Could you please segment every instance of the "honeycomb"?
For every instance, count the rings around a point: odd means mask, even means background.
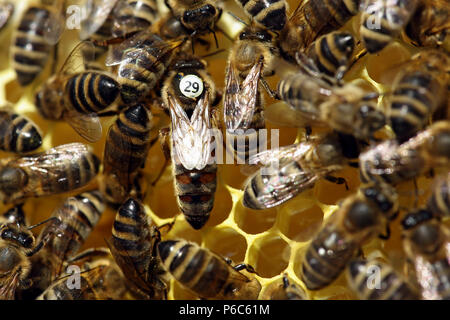
[[[150,150],[144,171],[148,180],[152,182],[163,168],[164,173],[155,186],[149,189],[144,202],[146,210],[158,226],[176,220],[174,227],[165,235],[164,239],[181,238],[195,242],[237,263],[244,262],[252,265],[263,288],[260,295],[273,283],[279,281],[284,272],[288,274],[291,281],[302,287],[307,293],[309,299],[357,299],[348,287],[343,274],[330,286],[318,291],[308,291],[300,279],[301,265],[304,252],[309,242],[325,221],[334,211],[338,202],[356,191],[359,185],[357,169],[348,168],[335,174],[347,180],[349,189],[321,179],[314,188],[273,209],[258,211],[245,208],[242,203],[244,181],[248,178],[243,167],[238,165],[218,165],[218,183],[214,207],[208,222],[200,231],[191,228],[179,212],[175,197],[170,165],[164,169],[164,157],[158,142]],[[16,111],[29,117],[38,124],[44,135],[43,144],[39,151],[70,142],[85,142],[67,123],[46,121],[36,112],[33,103],[33,94],[39,84],[50,76],[50,62],[37,81],[25,88],[19,86],[9,62],[9,47],[13,30],[21,14],[31,0],[17,2],[13,19],[0,35],[0,106],[8,101],[14,104]],[[346,75],[345,80],[353,82],[366,89],[382,92],[388,90],[392,75],[390,71],[394,65],[406,61],[417,49],[404,42],[395,41],[378,54],[363,56]],[[364,246],[364,256],[388,257],[400,265],[403,257],[398,218],[391,226],[392,234],[388,241],[374,240]],[[37,223],[48,217],[70,194],[27,200],[24,209],[30,224]],[[81,250],[92,247],[105,246],[105,240],[111,236],[111,228],[116,212],[109,207]],[[228,51],[207,58],[210,71],[218,88],[224,88],[225,68]],[[276,128],[280,130],[280,147],[304,139],[304,129],[281,127],[267,120],[268,129]],[[77,30],[66,30],[59,44],[59,57],[66,57],[78,40]],[[169,299],[196,299],[196,296],[171,279]],[[411,208],[414,204],[412,183],[406,183],[399,186],[401,206]],[[107,128],[114,122],[115,116],[101,119],[104,130],[102,140],[91,144],[96,155],[102,159]],[[218,26],[225,28],[230,35],[236,35],[243,26],[225,13]],[[430,179],[420,178],[418,182],[420,187],[419,204],[425,200]],[[342,28],[358,36],[359,20],[357,15]],[[219,48],[229,48],[232,42],[218,32]],[[237,15],[246,18],[239,8],[228,1],[229,5]],[[276,87],[279,77],[275,76],[267,79],[272,88]],[[88,190],[96,187],[98,182],[94,181],[82,190]],[[297,6],[298,1],[289,0],[291,10]],[[276,102],[266,95],[266,106]],[[168,119],[161,115],[161,126],[168,123]],[[10,207],[0,204],[0,212],[4,212]],[[205,49],[201,48],[195,54],[202,55]],[[78,4],[79,1],[68,1],[68,4]],[[0,157],[12,156],[1,152]],[[65,59],[58,59],[59,67]],[[321,130],[312,130],[314,134]]]

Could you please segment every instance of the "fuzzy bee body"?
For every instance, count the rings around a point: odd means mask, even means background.
[[[247,14],[251,17],[259,24],[267,29],[275,31],[279,31],[283,29],[286,23],[287,19],[287,15],[286,10],[287,4],[285,0],[263,1],[265,0],[236,0],[244,9]]]
[[[427,204],[427,208],[434,214],[438,216],[445,217],[450,216],[450,174],[444,175],[437,178],[432,190],[431,196],[429,198]]]

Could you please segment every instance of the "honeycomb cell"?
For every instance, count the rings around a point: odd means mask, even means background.
[[[344,285],[332,285],[320,291],[320,293],[316,293],[316,295],[314,295],[314,299],[321,300],[358,300],[357,296],[347,287]]]
[[[220,228],[211,230],[206,234],[205,239],[204,245],[211,250],[216,253],[224,257],[230,258],[234,263],[240,263],[244,261],[245,255],[247,248],[247,243],[245,238],[240,234],[231,228]]]
[[[173,217],[179,213],[179,210],[176,197],[174,193],[174,189],[173,182],[171,176],[167,176],[167,179],[161,179],[150,192],[150,195],[146,201],[151,209],[158,217],[163,218],[169,218]]]
[[[287,242],[276,235],[269,235],[255,240],[249,249],[249,264],[253,266],[259,275],[266,278],[269,278],[277,275],[287,268],[291,250]]]
[[[254,210],[247,208],[243,205],[240,199],[235,208],[235,213],[234,217],[235,221],[241,230],[247,233],[252,234],[257,234],[263,232],[267,230],[273,226],[276,220],[277,212],[275,208],[264,210]]]
[[[279,218],[280,222],[278,226],[279,230],[287,237],[292,240],[298,242],[304,242],[310,240],[321,227],[323,220],[323,213],[320,207],[314,204],[314,202],[310,200],[306,200],[301,197],[297,197],[288,203],[289,205],[280,209]]]
[[[357,189],[359,185],[359,178],[358,180],[359,173],[357,169],[351,168],[346,168],[346,169],[338,171],[332,174],[332,176],[337,177],[342,177],[346,180],[348,187],[347,191],[345,184],[337,184],[324,179],[319,180],[316,184],[314,190],[314,194],[317,200],[321,203],[331,205],[336,204],[338,200],[342,199],[354,193]]]
[[[230,193],[223,185],[219,184],[216,191],[215,195],[214,206],[210,214],[210,217],[208,221],[205,225],[205,227],[209,227],[213,226],[218,225],[228,218],[233,204],[232,199]]]
[[[165,235],[163,235],[163,239],[184,239],[188,241],[194,242],[200,245],[202,241],[202,238],[201,231],[197,231],[192,228],[183,218],[178,217],[176,222],[171,230]]]

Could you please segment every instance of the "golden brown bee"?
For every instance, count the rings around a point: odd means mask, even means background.
[[[450,217],[450,174],[445,174],[435,179],[434,185],[431,189],[432,193],[428,200],[427,209],[435,215],[442,217]]]
[[[138,104],[127,108],[120,113],[116,121],[111,125],[106,138],[103,161],[103,173],[100,186],[103,194],[108,202],[118,204],[122,204],[126,199],[131,190],[131,187],[135,181],[139,170],[145,163],[148,151],[151,145],[151,130],[153,125],[151,112],[143,104]]]
[[[387,263],[375,260],[354,259],[349,264],[347,268],[347,278],[349,286],[358,296],[362,300],[419,300],[419,297],[414,287],[411,287],[409,283]]]
[[[255,272],[252,267],[242,264],[232,267],[226,260],[209,250],[201,247],[194,243],[183,240],[169,240],[158,243],[158,254],[162,262],[165,269],[181,284],[200,297],[206,299],[247,300],[256,300],[261,289],[261,285],[256,278],[251,275],[247,276],[238,271],[245,269],[251,272]]]
[[[262,27],[266,28],[273,31],[279,31],[283,29],[286,23],[287,17],[286,9],[287,5],[286,0],[275,0],[271,1],[259,0],[236,0],[244,9],[247,15],[249,15],[256,22]]]
[[[168,0],[164,1],[172,13],[182,24],[188,31],[191,36],[199,35],[211,32],[214,32],[215,23],[218,21],[222,12],[222,8],[219,6],[221,1],[201,0]]]
[[[217,123],[215,110],[210,110],[216,95],[214,83],[207,72],[205,63],[197,58],[187,55],[181,55],[173,64],[171,71],[165,81],[162,91],[162,97],[166,108],[170,110],[171,124],[171,129],[165,128],[160,132],[161,143],[167,159],[171,157],[175,188],[178,204],[186,219],[194,229],[200,229],[207,221],[214,204],[214,198],[216,187],[216,178],[217,166],[213,156],[213,145],[212,140]]]
[[[397,140],[404,142],[426,126],[429,122],[431,116],[439,109],[447,107],[448,97],[448,92],[447,85],[450,80],[450,56],[440,51],[431,49],[419,53],[412,57],[411,60],[400,66],[401,70],[395,80],[392,89],[393,93],[390,97],[387,115],[389,118],[389,123],[396,135]]]
[[[360,155],[360,178],[362,182],[375,181],[384,181],[391,184],[395,184],[416,178],[434,168],[449,168],[450,162],[450,121],[440,121],[433,124],[412,138],[401,144],[394,140],[389,140],[378,144]]]
[[[284,76],[278,85],[278,92],[281,98],[306,119],[322,126],[326,125],[339,132],[353,135],[357,138],[363,140],[371,140],[374,133],[385,125],[385,117],[383,112],[377,108],[377,102],[373,100],[378,94],[371,92],[366,92],[362,89],[350,83],[345,84],[342,86],[333,86],[321,79],[300,72]]]
[[[274,74],[274,54],[277,52],[273,37],[267,30],[253,26],[249,26],[239,35],[239,39],[234,45],[229,55],[228,60],[225,82],[224,107],[224,117],[227,130],[227,141],[233,141],[232,146],[238,158],[244,162],[249,159],[249,154],[255,154],[258,147],[259,138],[258,131],[265,128],[265,123],[263,111],[264,99],[263,95],[260,89],[260,80],[265,76],[269,76]],[[240,145],[245,143],[244,148]]]
[[[68,268],[72,267],[75,272],[72,273],[72,277],[79,277],[79,287],[76,279],[72,279],[66,276],[54,281],[36,300],[117,300],[124,299],[126,291],[126,285],[121,270],[115,263],[108,249],[106,248],[97,248],[95,249],[89,249],[70,259],[66,264]],[[77,273],[74,267],[78,267],[80,273]]]
[[[61,70],[46,81],[37,92],[35,96],[35,104],[39,112],[44,118],[54,120],[66,120],[82,137],[91,142],[97,141],[101,138],[102,128],[97,113],[109,107],[115,101],[118,96],[120,91],[120,87],[116,80],[107,74],[99,71],[85,71],[77,72],[76,66],[80,65],[81,56],[83,52],[83,48],[92,47],[91,43],[86,42],[82,42],[74,48],[65,62]]]
[[[26,153],[34,150],[40,147],[42,143],[42,136],[41,131],[37,125],[27,117],[15,113],[12,109],[6,108],[2,108],[0,111],[0,149],[6,151],[17,153]]]
[[[39,253],[32,258],[33,267],[30,275],[32,279],[37,279],[33,285],[32,290],[38,290],[43,291],[55,280],[62,274],[64,263],[70,258],[74,257],[94,228],[98,222],[105,208],[104,199],[99,191],[91,191],[79,194],[73,197],[68,198],[58,209],[53,212],[52,216],[55,220],[47,225],[41,232],[38,239],[50,238]]]
[[[260,300],[307,300],[306,293],[299,286],[294,283],[291,283],[287,275],[288,274],[284,274],[280,281],[276,281],[270,284],[269,285],[260,298]]]
[[[296,53],[303,51],[319,36],[338,29],[346,23],[351,18],[358,13],[359,9],[360,0],[311,0],[306,1],[302,1],[287,21],[285,27],[281,32],[279,41],[282,52],[288,60],[295,60]]]
[[[64,18],[62,15],[62,11],[65,1],[41,0],[36,4],[30,6],[24,13],[16,30],[13,41],[12,56],[13,60],[12,64],[17,76],[17,79],[20,85],[25,86],[31,83],[41,72],[44,68],[52,49],[59,39],[64,29]]]
[[[449,41],[450,29],[450,2],[441,0],[420,0],[413,17],[410,19],[410,23],[406,27],[406,33],[411,40],[418,46],[433,47],[441,46]]]
[[[26,156],[19,158],[5,158],[0,160],[0,196],[4,203],[18,202],[24,198],[46,196],[74,190],[83,186],[90,182],[98,173],[100,161],[88,148],[86,145],[79,143],[72,143],[58,146],[42,153]]]
[[[318,290],[332,283],[342,272],[352,257],[358,253],[363,243],[380,233],[383,226],[397,215],[398,207],[398,198],[395,189],[386,184],[371,184],[362,186],[357,194],[352,195],[345,199],[337,210],[333,214],[308,246],[302,265],[302,279],[309,290]]]
[[[0,31],[6,26],[14,12],[14,5],[13,3],[8,1],[3,1],[5,2],[0,3]]]
[[[427,300],[446,300],[450,299],[450,255],[449,251],[450,241],[450,232],[447,227],[438,220],[434,218],[432,213],[426,210],[420,210],[407,214],[402,221],[403,230],[403,244],[407,259],[407,268],[413,272],[420,288],[422,299]]]
[[[112,230],[112,238],[109,244],[111,252],[129,283],[130,290],[135,294],[137,298],[146,299],[167,299],[167,286],[163,277],[164,273],[159,257],[157,256],[156,247],[160,240],[160,232],[152,223],[150,216],[147,215],[141,203],[134,199],[130,198],[120,207],[116,215]]]
[[[159,18],[152,26],[150,30],[154,33],[159,35],[162,39],[167,40],[173,40],[189,34],[188,30],[182,24],[174,15],[170,12]]]
[[[393,38],[397,37],[401,33],[408,23],[413,15],[420,0],[363,0],[362,13],[363,11],[360,29],[360,33],[364,44],[368,52],[373,53],[379,52],[391,42]]]
[[[348,162],[343,152],[343,147],[339,138],[336,134],[328,134],[326,136],[301,143],[261,152],[250,159],[251,163],[261,163],[266,165],[261,168],[248,180],[244,189],[243,203],[246,207],[254,209],[265,209],[280,205],[304,191],[314,187],[316,181],[322,178],[340,184],[344,184],[346,180],[330,175],[335,171],[342,169]],[[355,144],[354,148],[358,148]]]

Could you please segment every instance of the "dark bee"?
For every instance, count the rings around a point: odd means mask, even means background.
[[[106,139],[103,160],[103,173],[100,186],[103,194],[108,202],[122,204],[126,199],[137,176],[139,168],[145,164],[146,157],[151,144],[152,114],[144,105],[139,104],[127,108],[120,113],[116,121],[111,125]]]
[[[443,0],[427,0],[425,1],[420,1],[414,15],[410,20],[410,22],[406,27],[406,33],[410,39],[412,39],[415,44],[419,46],[432,47],[439,47],[445,45],[446,42],[449,42],[450,30],[450,2]]]
[[[274,54],[276,50],[273,36],[268,32],[258,27],[249,26],[239,35],[239,39],[234,45],[229,55],[228,60],[225,82],[224,107],[224,117],[227,130],[227,141],[231,140],[233,148],[239,160],[245,161],[248,160],[250,154],[255,154],[258,147],[259,138],[258,131],[265,128],[265,124],[263,110],[264,101],[263,95],[260,89],[260,80],[265,76],[269,76],[274,74]],[[243,149],[240,140],[244,140],[245,144]]]
[[[283,29],[286,23],[287,17],[286,9],[287,5],[286,1],[284,0],[264,1],[266,0],[237,0],[238,3],[244,8],[245,12],[261,26],[270,30],[275,31],[279,31]]]
[[[449,252],[450,240],[450,232],[446,226],[433,217],[432,213],[426,210],[420,210],[407,214],[402,221],[403,230],[403,244],[407,259],[407,266],[415,275],[416,280],[420,287],[422,299],[427,300],[446,300],[450,299],[450,256]]]
[[[242,274],[239,270],[246,269],[254,272],[252,267],[243,264],[233,267],[222,258],[208,249],[200,247],[195,243],[188,242],[184,240],[169,240],[158,243],[158,254],[162,262],[165,269],[181,284],[202,298],[206,299],[247,300],[256,300],[261,289],[261,285],[255,277]]]
[[[25,86],[31,83],[41,72],[45,66],[51,51],[54,46],[58,41],[63,29],[64,19],[61,13],[65,1],[41,0],[39,4],[30,6],[21,17],[20,22],[16,30],[13,41],[12,55],[13,59],[12,65],[16,73],[19,84]]]
[[[14,4],[8,1],[6,1],[1,3],[0,4],[0,32],[6,26],[14,12]]]
[[[362,182],[375,181],[383,181],[392,184],[396,184],[416,178],[433,168],[449,168],[450,162],[450,121],[440,121],[433,124],[412,138],[401,144],[394,140],[385,141],[366,151],[360,155],[360,178]]]
[[[342,146],[337,135],[333,134],[329,134],[324,137],[272,150],[268,150],[260,153],[251,158],[251,163],[259,162],[267,165],[259,169],[249,180],[246,184],[244,191],[243,203],[246,207],[254,209],[265,209],[280,205],[304,191],[313,187],[320,178],[325,178],[333,182],[341,184],[345,183],[345,179],[333,177],[331,174],[335,171],[342,169],[348,161],[344,155]],[[272,167],[273,161],[277,161],[276,166]],[[358,148],[355,144],[354,148]]]
[[[299,286],[294,283],[291,283],[287,275],[288,274],[284,274],[280,281],[276,281],[270,284],[266,289],[259,300],[307,300],[306,294]]]
[[[101,139],[102,129],[97,113],[107,108],[115,101],[118,96],[120,91],[120,87],[116,80],[111,77],[107,74],[99,71],[86,71],[76,72],[76,66],[80,65],[81,56],[84,48],[93,46],[87,42],[83,42],[74,48],[65,62],[60,72],[54,75],[45,82],[37,92],[35,96],[35,104],[39,112],[44,118],[54,120],[66,120],[82,137],[91,142]]]
[[[165,2],[173,14],[183,25],[191,35],[191,36],[205,34],[205,33],[214,32],[215,23],[218,21],[222,12],[222,8],[216,3],[220,3],[220,1],[202,0],[166,0]]]
[[[165,272],[162,268],[160,259],[157,257],[156,247],[160,240],[160,235],[159,231],[152,223],[150,216],[147,215],[141,203],[134,199],[130,198],[120,207],[116,215],[112,230],[112,238],[110,242],[110,249],[116,261],[129,283],[130,290],[135,294],[137,298],[146,299],[167,299],[167,286],[163,277]]]
[[[428,200],[427,209],[435,215],[442,217],[450,217],[450,174],[445,174],[435,179],[434,185],[431,189],[432,193]]]
[[[61,275],[64,264],[68,259],[74,257],[94,228],[97,224],[105,208],[104,200],[99,191],[93,191],[89,192],[85,192],[69,198],[59,208],[53,212],[54,221],[46,226],[41,232],[38,239],[50,238],[39,253],[32,259],[33,267],[30,275],[32,279],[37,279],[33,285],[32,289],[41,292],[47,288],[51,283]]]
[[[100,161],[88,148],[85,144],[78,143],[61,145],[42,153],[18,158],[5,158],[0,160],[0,196],[4,203],[14,202],[18,202],[24,198],[45,196],[67,192],[82,187],[91,181],[98,173]]]
[[[345,84],[342,86],[333,86],[321,79],[300,72],[286,76],[278,83],[278,92],[281,98],[291,106],[294,110],[302,115],[307,120],[322,126],[326,125],[339,132],[353,135],[357,138],[363,140],[371,140],[374,133],[385,125],[385,117],[383,112],[377,108],[377,103],[374,99],[377,94],[366,91],[350,83]]]
[[[194,57],[181,55],[174,63],[162,90],[165,107],[169,109],[171,118],[171,130],[165,129],[161,131],[161,143],[167,159],[171,156],[175,189],[179,207],[189,224],[195,229],[200,229],[207,221],[214,204],[214,198],[216,187],[216,178],[217,166],[212,157],[212,130],[217,127],[216,115],[215,110],[210,110],[216,94],[214,83],[207,72],[205,63]]]
[[[391,42],[393,38],[397,37],[407,25],[415,11],[419,0],[363,0],[362,16],[360,32],[363,42],[368,52],[373,53],[379,52]]]
[[[361,245],[381,232],[383,225],[394,218],[398,209],[398,197],[394,189],[387,184],[379,185],[372,184],[361,187],[358,193],[345,199],[337,210],[325,224],[309,245],[302,266],[302,279],[309,290],[318,290],[332,283],[342,272],[352,257],[354,257],[360,249]]]
[[[388,264],[374,260],[368,261],[361,259],[355,259],[350,262],[347,269],[347,279],[350,287],[358,296],[362,300],[418,300],[419,297],[415,289],[409,285],[407,281]],[[370,277],[372,276],[376,277],[380,284],[370,282]]]
[[[96,249],[89,249],[70,259],[66,265],[77,266],[80,270],[80,274],[71,274],[75,276],[79,275],[80,279],[79,288],[74,285],[68,277],[62,277],[51,284],[36,300],[119,300],[124,299],[126,291],[126,285],[120,269],[115,263],[108,249],[106,248],[98,248]]]
[[[40,147],[42,143],[42,136],[41,131],[37,125],[27,117],[20,115],[9,109],[2,109],[0,112],[0,149],[6,151],[17,153],[26,153],[34,150]]]
[[[294,61],[297,53],[305,50],[319,36],[336,30],[343,26],[347,21],[359,12],[359,8],[360,0],[316,0],[314,1],[302,1],[288,20],[280,35],[279,41],[282,52],[287,59]]]
[[[399,141],[403,142],[413,136],[427,125],[431,116],[440,108],[446,108],[448,92],[447,89],[447,84],[450,80],[450,57],[443,52],[436,50],[429,50],[418,53],[409,61],[401,66],[401,70],[393,85],[393,93],[390,98],[388,112],[389,122]]]

